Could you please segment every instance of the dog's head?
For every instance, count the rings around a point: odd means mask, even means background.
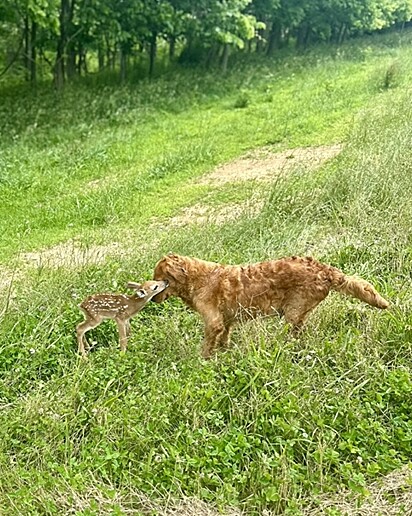
[[[165,256],[156,264],[154,272],[154,280],[158,282],[162,280],[168,282],[168,287],[157,295],[152,298],[153,301],[160,303],[164,301],[171,296],[175,295],[179,295],[186,282],[186,276],[185,261],[180,255],[170,254]]]

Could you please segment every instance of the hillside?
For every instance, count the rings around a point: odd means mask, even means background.
[[[44,85],[34,97],[25,88],[4,90],[0,113],[0,219],[2,223],[0,278],[2,320],[0,326],[0,514],[167,514],[214,514],[218,508],[228,514],[303,514],[316,514],[343,489],[349,504],[375,491],[378,479],[401,470],[405,482],[388,496],[391,502],[407,504],[400,492],[407,486],[412,437],[411,271],[412,183],[411,31],[355,40],[339,47],[319,47],[298,56],[242,62],[224,77],[189,69],[119,88],[90,81],[71,86],[58,96]],[[132,335],[126,355],[118,353],[116,326],[106,322],[87,336],[96,343],[87,363],[77,357],[74,329],[82,317],[76,305],[91,292],[125,290],[126,281],[150,278],[157,260],[169,251],[227,263],[244,263],[304,253],[370,281],[392,304],[385,313],[334,293],[314,313],[301,339],[294,340],[281,320],[263,319],[236,328],[232,349],[205,363],[199,356],[203,328],[197,316],[175,299],[160,305],[151,303],[132,321]]]

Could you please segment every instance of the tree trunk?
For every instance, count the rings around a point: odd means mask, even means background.
[[[219,52],[219,47],[217,44],[213,44],[215,45],[212,45],[207,54],[206,61],[206,68],[208,69],[215,63],[218,58]]]
[[[36,48],[37,30],[37,26],[36,22],[32,21],[31,30],[31,38],[30,73],[30,81],[32,85],[35,85],[37,80],[37,55]]]
[[[309,27],[305,24],[304,24],[299,27],[297,35],[297,47],[300,48],[306,48],[307,42],[308,44],[309,34]]]
[[[291,30],[287,29],[285,29],[281,35],[280,38],[280,47],[288,47],[289,45],[291,34]],[[309,35],[309,32],[308,33]]]
[[[345,23],[343,23],[340,29],[339,34],[338,41],[338,45],[340,45],[342,44],[344,40],[346,35],[347,27]]]
[[[67,28],[70,12],[70,7],[69,0],[61,0],[59,19],[60,32],[58,41],[57,46],[54,76],[55,85],[58,90],[62,88],[64,84],[65,80],[65,57],[67,41]]]
[[[67,72],[67,79],[71,79],[75,76],[76,72],[76,51],[73,45],[70,45],[68,52],[66,68]]]
[[[75,28],[73,22],[75,6],[76,0],[68,0],[69,7],[68,5],[67,25],[66,29],[67,33],[67,60],[66,65],[67,76],[70,80],[75,76],[76,72],[76,53]]]
[[[83,69],[83,71],[86,76],[88,73],[86,55],[86,51],[82,45],[79,45],[78,55],[77,70],[78,75],[81,76]]]
[[[228,62],[230,51],[230,45],[227,43],[226,43],[223,48],[222,61],[221,59],[222,72],[225,74],[227,72]]]
[[[87,49],[84,49],[84,47],[81,56],[82,54],[82,67],[85,75],[88,75],[87,56]]]
[[[111,52],[110,63],[110,67],[114,72],[116,65],[117,45],[118,44],[115,44]]]
[[[99,72],[101,72],[103,71],[105,62],[104,57],[104,52],[102,44],[102,42],[99,42],[98,49],[98,68]]]
[[[57,90],[61,90],[63,88],[65,79],[64,66],[62,61],[61,54],[58,52],[56,56],[56,62],[54,68],[54,83]]]
[[[24,26],[24,61],[26,81],[30,81],[31,84],[35,84],[36,80],[36,41],[37,25],[35,21],[30,21],[28,16],[26,16]]]
[[[174,60],[175,56],[176,39],[174,36],[170,36],[169,41],[169,61],[171,62]]]
[[[78,50],[77,68],[77,73],[80,77],[81,76],[82,60],[82,47],[80,43]]]
[[[124,83],[126,79],[127,73],[127,54],[124,48],[120,47],[120,79],[121,83]]]
[[[274,22],[273,21],[269,36],[268,44],[267,48],[266,53],[269,56],[273,55],[274,51],[280,47],[281,35],[281,27],[278,23]]]
[[[29,19],[28,14],[25,18],[24,23],[24,59],[25,75],[26,81],[29,81],[30,59],[30,36]]]
[[[154,65],[156,56],[157,48],[157,33],[153,32],[152,37],[150,43],[150,51],[149,72],[149,76],[152,77],[154,70]]]
[[[106,58],[106,64],[108,68],[111,68],[111,47],[109,39],[106,34],[105,38],[105,42]]]

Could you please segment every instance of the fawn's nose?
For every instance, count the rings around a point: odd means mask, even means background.
[[[169,281],[168,280],[164,280],[165,286],[168,287],[169,285]]]

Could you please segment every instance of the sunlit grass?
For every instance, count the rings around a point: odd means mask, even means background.
[[[0,198],[0,215],[4,223],[1,261],[7,261],[17,252],[45,246],[77,235],[95,234],[108,224],[122,227],[140,223],[157,209],[151,194],[174,184],[180,191],[174,207],[185,206],[186,198],[180,187],[185,181],[249,149],[263,145],[277,149],[344,140],[352,128],[355,114],[361,108],[381,96],[381,84],[396,55],[402,58],[397,82],[406,83],[410,74],[407,39],[404,35],[405,44],[396,49],[373,47],[360,40],[355,53],[354,46],[317,54],[313,52],[304,57],[238,66],[228,77],[217,80],[213,73],[200,74],[190,70],[148,82],[118,88],[88,85],[69,88],[60,96],[43,87],[35,97],[26,92],[24,97],[9,93],[1,109]],[[245,109],[235,109],[240,84],[250,100]],[[189,188],[188,198],[193,198],[197,191]],[[156,205],[165,213],[164,201]],[[201,198],[203,189],[196,194]]]
[[[57,100],[49,94],[32,101],[14,98],[15,120],[6,119],[7,134],[1,143],[1,173],[2,262],[9,274],[18,253],[47,246],[74,237],[85,246],[119,241],[126,248],[121,255],[108,257],[105,263],[79,267],[29,267],[16,271],[11,298],[0,326],[0,511],[9,514],[62,514],[75,506],[79,514],[120,513],[145,508],[144,496],[163,505],[173,497],[194,496],[219,507],[234,506],[259,515],[266,507],[278,514],[293,514],[323,491],[334,491],[343,485],[365,493],[367,482],[411,460],[411,296],[410,292],[412,199],[410,148],[412,111],[406,82],[411,73],[409,49],[373,40],[337,51],[333,59],[319,52],[285,63],[242,65],[227,79],[189,74],[116,90],[78,86]],[[199,359],[202,324],[179,300],[149,305],[132,321],[133,333],[126,355],[118,354],[116,328],[108,322],[89,334],[97,342],[86,364],[76,356],[74,329],[81,316],[76,305],[90,292],[123,290],[126,282],[150,277],[157,258],[169,251],[237,264],[306,252],[372,282],[392,304],[385,313],[332,293],[310,320],[300,341],[291,339],[282,321],[269,319],[238,327],[233,334],[233,348],[209,363]],[[343,153],[316,172],[301,167],[269,184],[201,185],[192,179],[247,150],[265,144],[275,149],[345,141]],[[253,194],[262,202],[261,210],[245,212],[233,220],[168,227],[167,220],[187,205],[201,203],[214,207],[246,199]],[[401,55],[404,61],[397,85],[381,90],[388,65]],[[246,106],[235,108],[241,81],[249,99]]]

